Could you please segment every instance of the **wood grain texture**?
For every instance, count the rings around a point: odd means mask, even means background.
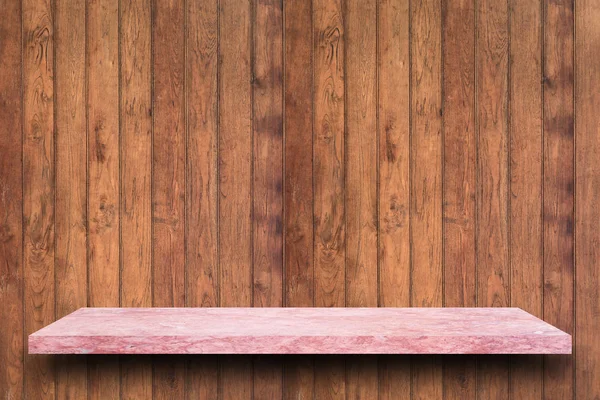
[[[0,335],[0,363],[3,367],[0,372],[0,395],[9,398],[19,399],[23,397],[23,344],[24,339],[23,312],[23,222],[22,218],[23,196],[23,171],[22,166],[23,145],[22,70],[22,11],[21,2],[9,2],[3,5],[3,17],[0,21],[0,57],[3,61],[0,65],[0,152],[2,156],[0,162],[0,303],[4,305],[0,310],[0,320],[4,322]]]
[[[361,304],[375,295],[378,306],[408,306],[434,300],[447,305],[517,305],[574,333],[576,352],[573,358],[541,357],[484,358],[446,357],[439,361],[417,359],[412,373],[408,357],[378,358],[378,396],[473,398],[476,385],[479,398],[600,397],[595,371],[600,367],[600,349],[595,344],[598,287],[596,209],[598,75],[594,55],[598,53],[597,2],[589,0],[492,1],[488,0],[319,0],[297,1],[267,0],[154,1],[144,0],[4,0],[0,36],[0,298],[5,328],[0,336],[0,388],[1,398],[88,397],[159,398],[165,393],[154,391],[151,358],[123,357],[119,367],[116,359],[93,359],[87,371],[77,360],[24,356],[24,335],[86,302],[96,305],[151,306],[154,288],[171,304],[323,306]],[[178,373],[168,373],[172,359],[155,358],[164,392],[190,398],[271,396],[282,388],[284,398],[352,397],[370,386],[362,364],[347,358],[293,357],[257,360],[259,372],[248,357],[210,358],[179,359]],[[361,223],[373,208],[372,168],[376,168],[375,229]],[[280,376],[267,373],[279,360],[285,363]],[[443,367],[443,392],[437,375],[426,371]],[[264,218],[279,214],[281,227]],[[379,272],[377,288],[371,286],[375,267]],[[272,136],[278,125],[284,137]]]
[[[253,300],[252,251],[253,247],[252,200],[252,156],[253,152],[252,131],[252,30],[252,1],[221,0],[219,7],[219,130],[219,272],[219,301],[221,306],[252,306]],[[219,381],[220,395],[222,399],[250,399],[253,391],[253,372],[252,359],[248,357],[221,357],[220,362],[220,377]]]
[[[410,302],[410,220],[409,210],[410,192],[409,182],[410,164],[410,63],[409,0],[387,0],[379,2],[378,23],[379,53],[378,57],[379,157],[380,166],[379,171],[379,258],[380,280],[379,294],[381,306],[394,307],[408,306]]]
[[[544,72],[543,98],[544,156],[543,197],[544,268],[543,315],[546,320],[567,332],[572,334],[574,327],[574,165],[574,88],[573,75],[574,71],[573,58],[574,47],[573,12],[574,2],[569,0],[547,2],[544,12]],[[573,393],[573,363],[571,357],[546,357],[544,375],[544,396],[551,398],[570,398]]]
[[[187,252],[188,298],[187,305],[195,307],[214,307],[218,305],[218,247],[217,232],[218,228],[217,173],[218,122],[217,63],[217,44],[218,36],[217,1],[205,2],[193,2],[187,2],[186,70],[187,122],[187,178],[186,182],[187,200],[186,208]]]
[[[385,355],[380,355],[378,359],[379,367],[379,386],[378,388],[380,400],[392,400],[397,398],[399,394],[410,398],[411,394],[411,370],[410,357],[404,357]]]
[[[410,306],[410,270],[411,260],[410,237],[410,40],[410,23],[409,0],[378,0],[377,20],[378,64],[377,68],[379,157],[378,227],[379,247],[378,253],[379,285],[378,289],[379,307],[403,307]],[[400,393],[411,393],[411,370],[409,357],[379,357],[379,394],[381,399],[393,399]]]
[[[346,240],[347,244],[346,257],[346,305],[350,307],[376,307],[378,303],[378,290],[377,245],[378,241],[377,186],[378,156],[377,113],[377,88],[376,57],[377,25],[376,2],[372,0],[363,1],[348,0],[346,8],[346,69],[347,73],[346,130]]]
[[[450,1],[444,0],[443,9],[444,14],[443,33],[444,42],[443,85],[444,162],[443,167],[444,191],[444,281],[445,285],[444,305],[451,307],[475,307],[475,260],[476,256],[475,251],[476,142],[475,127],[475,67],[473,63],[475,31],[475,16],[473,0]]]
[[[284,195],[285,294],[284,305],[292,307],[314,306],[314,259],[313,212],[314,208],[313,175],[313,76],[314,72],[313,23],[313,3],[308,2],[284,2],[284,66],[285,70],[284,117],[285,124]],[[308,356],[284,357],[283,395],[284,399],[310,399],[314,398],[315,358]]]
[[[345,190],[346,200],[345,208],[346,220],[346,307],[376,307],[378,303],[378,228],[377,189],[378,175],[377,86],[377,6],[375,0],[348,0],[345,8],[346,56],[346,154],[345,158],[346,174]],[[346,367],[347,397],[355,399],[369,399],[378,396],[378,365],[376,357],[352,357],[347,360]]]
[[[313,61],[312,2],[286,1],[284,5],[285,21],[285,172],[284,180],[285,222],[285,305],[290,306],[312,306],[314,299],[313,221],[313,95]]]
[[[379,384],[378,377],[378,357],[370,355],[353,355],[347,360],[346,369],[346,396],[350,399],[369,399],[378,398],[378,388]]]
[[[441,0],[418,0],[411,3],[410,15],[412,40],[411,51],[411,120],[410,166],[411,170],[410,204],[411,226],[410,230],[411,246],[411,307],[438,307],[443,305],[442,232],[442,101],[441,91],[442,86],[442,63]],[[441,359],[434,357],[412,358],[412,398],[421,399],[441,398],[443,390]]]
[[[152,249],[151,245],[152,217],[151,190],[152,176],[152,131],[151,24],[151,15],[150,4],[143,0],[134,1],[121,1],[120,15],[121,37],[120,74],[121,96],[120,109],[121,127],[120,131],[121,139],[120,155],[121,163],[121,225],[122,281],[121,285],[122,307],[143,307],[152,305]]]
[[[181,307],[186,305],[186,237],[185,233],[186,219],[186,128],[185,105],[185,4],[183,0],[165,2],[156,0],[153,4],[153,96],[153,164],[152,168],[153,274],[153,306]],[[185,363],[180,357],[154,357],[153,386],[154,396],[158,398],[184,398],[186,377]]]
[[[56,291],[56,317],[60,318],[78,309],[87,305],[87,147],[86,112],[86,59],[85,3],[59,0],[55,3],[56,39],[55,43],[56,67],[55,72],[56,92],[56,173],[55,218],[56,240],[55,269]],[[87,398],[87,370],[85,357],[62,357],[57,360],[56,381],[57,398]]]
[[[24,334],[27,335],[55,320],[55,283],[54,279],[55,237],[55,178],[54,83],[54,22],[51,2],[44,0],[24,0],[22,4],[23,90],[22,94],[23,114],[23,257],[24,287]],[[54,361],[50,358],[26,356],[24,362],[24,394],[26,398],[36,398],[43,399],[55,397]]]
[[[183,0],[167,3],[156,0],[153,6],[153,81],[154,88],[153,109],[153,190],[153,228],[154,306],[185,306],[185,280],[184,276],[185,256],[185,162],[186,152],[184,74],[184,17]]]
[[[253,124],[253,212],[253,306],[282,307],[283,243],[283,45],[283,13],[281,0],[264,0],[252,3],[254,7],[252,84],[253,96],[252,120]]]
[[[89,184],[88,190],[89,268],[89,306],[119,306],[119,300],[119,134],[119,102],[115,100],[119,98],[119,59],[118,0],[92,0],[87,5],[87,13],[86,62],[87,66],[88,150]]]
[[[315,306],[320,307],[344,306],[346,301],[346,288],[345,259],[346,255],[345,206],[345,127],[345,51],[344,10],[345,4],[343,0],[313,0],[313,60],[314,64],[313,91],[313,163],[314,185],[314,274]],[[315,397],[327,399],[346,398],[345,360],[341,358],[333,357],[326,360],[316,359],[315,364]]]
[[[511,2],[509,10],[510,26],[510,45],[509,54],[510,82],[509,86],[510,106],[509,180],[510,190],[510,243],[510,305],[521,308],[541,318],[543,317],[543,288],[543,255],[544,247],[542,221],[543,184],[542,179],[543,168],[542,97],[542,68],[543,62],[541,13],[543,4],[540,0],[530,2]],[[510,394],[512,398],[540,399],[542,395],[542,379],[543,357],[512,357],[510,361]]]
[[[187,1],[185,62],[187,135],[186,144],[186,228],[187,243],[186,250],[187,298],[186,305],[194,307],[218,307],[218,170],[217,166],[218,130],[218,67],[218,1],[205,2]],[[218,357],[193,357],[188,360],[187,369],[187,389],[186,394],[188,399],[216,399],[218,391]]]
[[[313,154],[314,172],[314,212],[315,306],[322,307],[341,306],[345,305],[345,250],[346,246],[345,225],[345,119],[345,78],[344,53],[345,39],[343,19],[343,4],[341,0],[315,0],[313,4],[314,74],[314,120],[313,124],[314,146]]]
[[[253,275],[253,307],[283,307],[283,139],[283,0],[264,0],[253,2],[252,57],[252,83],[253,105],[252,111],[253,131],[253,197],[252,201]],[[254,358],[254,381],[253,398],[258,399],[282,398],[282,357],[261,356]]]
[[[284,357],[283,384],[283,400],[305,400],[314,399],[315,389],[315,357],[299,355]]]
[[[330,356],[321,356],[315,358],[314,391],[314,398],[330,400],[343,400],[347,398],[345,372],[345,358],[338,356],[332,355]]]
[[[120,88],[121,92],[120,105],[120,187],[121,239],[120,243],[121,259],[121,307],[147,307],[152,305],[152,196],[151,192],[152,178],[152,125],[151,4],[144,0],[120,1]],[[150,357],[139,358],[121,357],[121,398],[127,399],[152,398],[152,366]]]
[[[484,0],[477,3],[477,36],[475,60],[476,64],[476,90],[477,108],[476,113],[478,157],[477,164],[477,224],[476,229],[477,245],[477,306],[508,306],[510,299],[509,243],[508,238],[509,227],[508,140],[508,69],[509,27],[507,3]],[[478,359],[477,378],[477,392],[479,398],[500,399],[507,399],[509,386],[508,367],[508,359],[481,357]]]
[[[284,109],[285,132],[284,147],[284,246],[284,264],[285,282],[284,305],[291,307],[306,307],[314,305],[313,213],[313,65],[313,17],[312,2],[284,2],[284,74],[285,78]],[[313,399],[314,393],[314,357],[305,356],[284,357],[283,388],[283,398],[287,400]]]
[[[252,110],[251,85],[251,4],[249,0],[240,2],[229,0],[221,0],[219,11],[220,15],[219,32],[220,41],[219,52],[219,207],[220,282],[220,306],[249,306],[252,302],[252,246],[251,237],[252,227],[251,214],[252,202],[251,198],[252,180],[252,137],[251,114]]]
[[[576,267],[575,287],[576,321],[574,341],[575,349],[575,394],[577,399],[600,399],[600,382],[597,378],[600,367],[600,344],[597,339],[600,321],[597,317],[600,313],[600,298],[596,295],[600,282],[600,271],[598,267],[600,260],[600,232],[596,226],[600,215],[600,138],[597,131],[600,124],[600,93],[597,89],[600,84],[600,65],[595,61],[600,50],[600,8],[597,1],[579,0],[575,7],[575,70],[575,146],[576,162],[575,189],[576,211],[575,220],[576,246],[575,257]]]
[[[88,167],[88,208],[87,212],[88,234],[88,302],[90,306],[120,306],[120,232],[119,143],[119,51],[118,0],[92,0],[87,3],[86,48],[87,97]],[[89,389],[88,397],[94,399],[116,398],[120,394],[119,362],[117,358],[92,358],[88,364]]]
[[[446,307],[473,307],[476,303],[476,256],[475,243],[476,203],[476,143],[475,120],[475,66],[474,62],[475,36],[475,4],[473,0],[450,1],[444,0],[442,4],[443,52],[443,176],[443,229],[444,285],[443,302]],[[460,357],[444,358],[443,373],[444,397],[450,399],[474,399],[476,395],[476,357]]]

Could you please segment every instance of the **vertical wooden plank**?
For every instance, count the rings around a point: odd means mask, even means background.
[[[288,400],[308,400],[314,398],[315,382],[315,357],[311,356],[289,356],[284,359],[283,392],[283,399]]]
[[[187,250],[188,272],[188,305],[194,307],[217,307],[217,266],[218,262],[217,223],[217,149],[218,141],[217,116],[217,0],[209,2],[187,2],[188,17],[186,60],[187,88],[186,86],[188,127],[187,150],[187,194],[188,202],[186,206],[188,239]]]
[[[544,87],[543,123],[544,129],[544,186],[543,190],[544,240],[544,286],[543,313],[546,321],[569,333],[573,333],[574,323],[574,295],[573,291],[574,267],[574,109],[573,56],[574,52],[573,9],[573,1],[568,0],[546,2],[544,13]],[[571,398],[573,394],[573,358],[566,356],[547,356],[544,369],[544,396],[548,398]]]
[[[377,231],[378,225],[377,202],[378,143],[377,120],[377,6],[374,0],[348,0],[345,11],[346,35],[346,114],[346,193],[346,282],[347,292],[346,305],[350,307],[376,307],[378,303],[378,278]],[[350,357],[346,362],[347,397],[357,399],[369,399],[377,397],[378,387],[378,369],[377,358],[372,356]]]
[[[597,131],[600,124],[600,93],[598,89],[600,82],[600,65],[596,60],[600,50],[600,8],[596,0],[578,0],[575,9],[575,68],[576,158],[576,227],[576,313],[575,342],[576,368],[575,379],[577,383],[575,393],[577,399],[591,399],[600,398],[600,381],[597,376],[600,369],[600,344],[598,340],[598,332],[600,328],[600,298],[597,294],[600,283],[600,233],[597,222],[600,218],[600,138]]]
[[[411,155],[411,216],[412,292],[411,305],[419,307],[442,306],[442,282],[443,276],[442,261],[442,120],[441,16],[441,0],[416,0],[411,5],[411,69],[412,116]],[[440,398],[442,394],[442,371],[440,359],[435,357],[414,357],[413,362],[412,374],[413,396],[418,399]]]
[[[314,0],[313,6],[314,74],[313,100],[314,104],[313,124],[314,202],[314,233],[315,307],[340,307],[345,305],[345,176],[345,117],[345,79],[344,48],[345,36],[343,18],[343,0]],[[343,358],[332,357],[315,362],[315,394],[316,398],[333,399],[345,398],[345,367]]]
[[[342,8],[342,0],[314,0],[314,86],[314,180],[315,202],[314,206],[315,244],[315,305],[321,307],[343,306],[345,302],[345,199],[344,138],[345,134],[344,115],[344,38]]]
[[[251,98],[250,33],[250,1],[221,0],[220,6],[219,93],[219,205],[220,281],[220,298],[222,306],[248,306],[252,305],[251,248],[251,204],[252,164]]]
[[[89,306],[96,307],[119,306],[120,299],[119,276],[120,263],[119,246],[119,102],[119,88],[118,45],[119,35],[118,0],[94,0],[87,3],[87,20],[86,55],[87,59],[88,151],[88,232]],[[89,360],[89,397],[95,399],[116,398],[119,394],[119,366],[117,357],[95,358]]]
[[[443,191],[443,213],[444,307],[474,307],[476,295],[475,211],[476,179],[475,90],[475,2],[471,0],[450,1],[444,0],[443,5],[443,124],[444,128]],[[476,358],[472,356],[444,358],[443,375],[444,397],[450,399],[474,399],[476,395]]]
[[[7,398],[19,399],[23,397],[23,262],[23,237],[22,210],[23,202],[22,127],[23,115],[21,91],[22,87],[22,42],[21,29],[22,15],[21,2],[4,2],[3,6],[3,17],[0,21],[0,63],[0,152],[2,156],[0,162],[0,301],[3,305],[0,309],[0,319],[3,323],[3,328],[0,332],[0,363],[3,367],[0,372],[0,392]]]
[[[121,248],[123,261],[122,280],[122,302],[124,307],[148,307],[152,305],[151,274],[151,161],[152,144],[151,63],[151,25],[150,4],[143,0],[121,1],[121,111],[121,179],[122,195]]]
[[[184,70],[184,1],[163,2],[155,0],[153,11],[153,80],[154,84],[153,113],[154,122],[153,145],[153,206],[154,306],[171,307],[182,307],[185,303],[184,267],[185,259],[184,238],[185,162]]]
[[[510,115],[510,177],[510,275],[510,305],[524,310],[542,318],[542,268],[543,264],[542,209],[543,190],[542,185],[542,50],[541,1],[522,2],[512,1],[509,8],[510,28],[510,85],[509,89]],[[511,357],[510,368],[510,398],[540,399],[542,395],[542,357],[536,356]]]
[[[253,197],[252,201],[253,243],[253,307],[281,307],[283,303],[283,289],[282,285],[283,271],[283,5],[282,0],[263,0],[253,2],[252,52],[253,56],[252,74],[253,106]],[[261,356],[254,358],[254,399],[273,399],[282,397],[282,366],[280,357]]]
[[[285,245],[286,305],[293,307],[308,307],[314,305],[313,221],[313,162],[312,158],[313,140],[313,111],[312,84],[313,76],[312,21],[312,1],[302,1],[284,2],[285,14]]]
[[[186,203],[187,259],[187,306],[198,307],[214,307],[218,305],[218,250],[217,225],[218,219],[217,192],[218,100],[217,86],[218,12],[217,7],[218,1],[207,2],[187,1],[186,56],[186,89],[187,137],[186,141],[187,153]],[[190,358],[187,370],[187,378],[188,382],[187,395],[189,399],[216,399],[218,391],[218,357],[203,356]]]
[[[475,199],[476,145],[474,108],[475,104],[474,25],[474,0],[449,1],[444,0],[444,83],[444,110],[443,115],[444,135],[444,257],[445,305],[449,307],[475,307]]]
[[[379,166],[379,208],[378,212],[379,240],[379,305],[383,307],[410,307],[410,160],[410,34],[409,23],[410,17],[409,0],[380,0],[377,24],[378,58]],[[395,399],[399,393],[409,394],[411,390],[409,357],[385,357],[379,357],[379,390],[381,399]]]
[[[56,298],[56,317],[61,318],[87,304],[87,147],[85,74],[85,3],[66,0],[57,0],[55,4],[56,38],[56,68],[55,72],[56,86],[56,222],[56,256],[55,260]],[[87,370],[85,357],[66,356],[57,359],[56,384],[58,398],[87,398]]]
[[[315,358],[314,371],[314,398],[330,400],[346,399],[345,360],[342,356],[330,355],[332,356],[319,356]]]
[[[411,380],[410,382],[411,372],[410,357],[406,356],[402,357],[397,355],[380,355],[378,359],[379,367],[379,399],[384,400],[390,400],[397,399],[399,395],[409,399],[411,398]]]
[[[153,305],[161,307],[183,307],[185,303],[185,265],[186,261],[185,242],[185,199],[186,185],[185,172],[186,154],[185,97],[184,75],[185,71],[185,0],[177,0],[166,2],[156,0],[153,4],[153,80],[154,86],[153,109],[154,126],[153,135],[153,173],[152,177],[153,225]],[[154,357],[154,396],[158,398],[184,398],[185,384],[185,364],[181,358],[173,357]]]
[[[254,307],[282,307],[283,207],[283,59],[283,23],[282,0],[265,0],[254,3],[255,19],[253,33],[254,58],[253,67],[253,201],[253,260],[254,270],[253,295]]]
[[[121,307],[152,307],[152,207],[151,199],[152,137],[151,44],[151,3],[144,0],[133,1],[120,1],[120,74],[121,90],[120,113],[121,123],[120,174],[121,202],[121,238],[120,249],[122,256]],[[152,367],[150,357],[121,357],[121,394],[124,399],[152,398]]]
[[[284,235],[285,241],[285,305],[291,307],[314,307],[313,204],[313,60],[312,1],[296,2],[284,2],[285,72],[285,119],[284,201],[285,217]],[[284,391],[284,399],[312,399],[314,394],[314,357],[293,356],[285,358],[283,383]]]
[[[376,40],[376,3],[372,0],[348,0],[346,17],[348,26],[346,38],[347,66],[347,108],[346,206],[347,225],[346,230],[347,250],[346,254],[347,286],[347,307],[376,307],[378,302],[377,237],[377,172],[378,168],[377,145],[377,123]]]
[[[118,100],[119,96],[118,55],[118,0],[93,0],[88,3],[87,12],[87,63],[88,85],[88,116],[89,208],[88,218],[89,230],[89,288],[90,306],[95,307],[119,305],[119,135],[119,117]]]
[[[55,290],[54,273],[55,241],[54,216],[55,209],[54,120],[54,36],[53,5],[50,0],[22,0],[23,64],[23,213],[24,233],[23,237],[24,299],[24,328],[26,336],[54,321],[55,315]],[[24,373],[25,397],[39,399],[55,397],[54,363],[51,357],[30,357],[25,357]]]
[[[251,31],[252,4],[250,0],[221,0],[219,12],[219,175],[219,244],[220,251],[219,268],[219,298],[221,306],[251,306],[253,301],[252,286],[252,221],[251,217],[252,203],[252,137],[251,114],[252,110]],[[221,378],[219,384],[222,399],[238,399],[251,398],[253,389],[253,369],[250,357],[231,357],[222,357],[220,370]]]
[[[391,307],[406,307],[410,305],[410,243],[409,232],[410,228],[409,207],[409,132],[410,104],[409,87],[410,83],[409,68],[409,0],[385,0],[380,2],[378,15],[379,39],[379,63],[378,67],[380,148],[379,195],[380,287],[380,306]]]
[[[476,228],[477,246],[477,305],[485,307],[506,307],[510,303],[508,221],[509,204],[508,191],[508,58],[509,39],[508,34],[508,10],[507,3],[488,0],[477,1],[476,81],[478,154],[477,169],[477,224]],[[477,383],[478,398],[503,399],[508,397],[509,375],[508,358],[488,357],[481,357],[478,362]]]

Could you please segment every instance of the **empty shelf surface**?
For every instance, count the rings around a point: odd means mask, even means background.
[[[36,354],[570,354],[572,336],[518,308],[82,308],[29,336],[29,353]]]

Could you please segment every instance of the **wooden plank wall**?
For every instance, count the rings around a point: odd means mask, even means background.
[[[596,0],[303,0],[20,0],[0,0],[0,307],[0,397],[4,399],[182,399],[346,399],[570,399],[600,399],[600,321],[600,230],[600,63],[600,2]],[[50,357],[26,355],[27,335],[78,308],[84,306],[239,306],[278,307],[519,306],[574,335],[574,356],[452,357],[299,357]]]

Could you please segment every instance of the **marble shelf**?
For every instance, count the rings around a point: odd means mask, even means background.
[[[518,308],[83,308],[30,335],[28,345],[30,354],[571,354],[572,340],[570,335]]]

